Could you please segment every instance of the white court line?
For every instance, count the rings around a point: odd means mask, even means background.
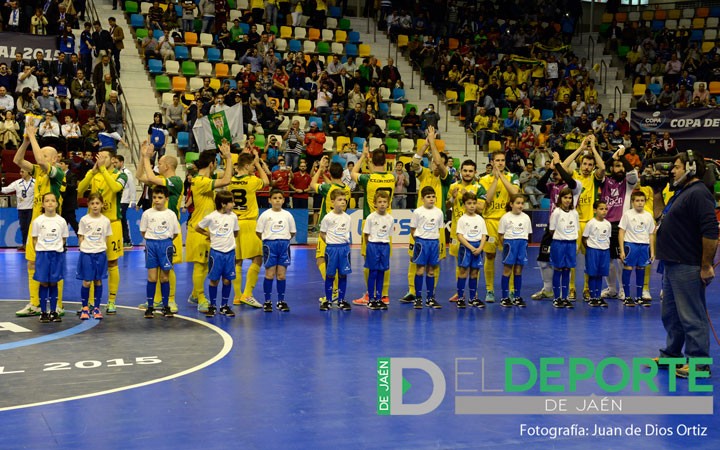
[[[233,345],[233,339],[228,333],[214,325],[200,320],[180,315],[175,315],[174,318],[179,318],[200,324],[214,331],[222,337],[223,341],[223,348],[212,358],[198,365],[180,372],[156,379],[136,384],[93,393],[46,401],[0,408],[0,412],[18,409],[34,407],[75,400],[94,397],[123,391],[128,390],[175,379],[203,369],[217,362],[228,354]],[[137,308],[119,305],[116,307],[138,311]]]

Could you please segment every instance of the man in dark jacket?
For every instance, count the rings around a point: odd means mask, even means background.
[[[59,162],[59,166],[65,174],[65,190],[62,194],[63,203],[62,204],[61,215],[66,221],[69,226],[72,227],[77,235],[78,229],[78,222],[76,218],[76,210],[78,206],[78,181],[77,176],[69,169],[73,163],[72,159],[64,159]]]

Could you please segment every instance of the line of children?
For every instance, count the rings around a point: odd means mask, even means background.
[[[271,300],[273,279],[276,280],[278,297],[276,307],[283,312],[290,312],[289,307],[285,300],[286,282],[286,271],[291,262],[290,242],[297,232],[294,218],[290,213],[282,208],[285,198],[282,190],[274,189],[270,193],[270,202],[271,208],[262,213],[258,218],[256,228],[257,237],[262,241],[263,263],[265,268],[264,289],[265,301],[262,308],[266,312],[272,312],[272,304]]]
[[[103,290],[103,280],[108,277],[107,240],[112,234],[111,221],[102,213],[103,201],[102,197],[98,192],[88,195],[88,213],[79,221],[78,237],[80,254],[76,274],[77,279],[82,280],[81,295],[82,306],[80,320],[88,320],[90,316],[89,305],[90,287],[94,284],[94,301],[92,317],[99,320],[103,318],[100,308]]]
[[[501,218],[498,225],[498,242],[503,251],[503,272],[501,282],[502,298],[500,303],[502,307],[510,307],[514,305],[520,307],[527,307],[521,295],[522,281],[522,271],[527,262],[527,249],[532,229],[530,217],[523,212],[525,199],[524,194],[510,194],[506,208],[506,212]],[[514,295],[510,295],[510,276],[514,275]]]
[[[456,236],[460,245],[457,251],[457,263],[458,267],[457,278],[457,291],[456,306],[461,309],[466,307],[467,302],[464,296],[466,281],[469,272],[469,301],[471,305],[480,308],[485,308],[485,303],[477,297],[477,288],[479,271],[483,264],[482,255],[483,248],[487,239],[487,230],[485,222],[481,215],[476,214],[477,206],[477,198],[475,192],[463,192],[461,202],[464,207],[464,214],[458,218],[456,228]]]
[[[163,306],[162,315],[171,319],[174,315],[169,306],[169,294],[170,290],[169,273],[173,266],[173,241],[180,232],[180,225],[175,214],[166,207],[169,194],[168,187],[160,185],[153,186],[152,195],[153,207],[145,211],[141,217],[140,226],[141,233],[146,242],[146,251],[145,255],[147,274],[147,280],[146,297],[148,306],[143,317],[150,319],[154,318],[154,299],[158,278],[159,278]]]
[[[236,265],[235,256],[236,238],[239,232],[239,222],[233,211],[234,205],[232,192],[220,191],[215,194],[215,202],[216,210],[205,216],[196,226],[195,230],[210,239],[210,250],[208,258],[208,273],[209,285],[207,298],[209,303],[205,316],[210,317],[216,316],[216,308],[217,288],[221,279],[223,283],[221,298],[221,304],[220,313],[232,318],[235,314],[229,306],[232,282],[236,277]]]
[[[33,278],[39,285],[39,305],[41,310],[40,323],[61,322],[61,317],[57,310],[58,294],[58,283],[64,279],[65,269],[65,248],[69,231],[66,221],[57,213],[58,205],[58,199],[54,193],[49,192],[42,196],[42,214],[33,221],[31,235],[35,251],[35,270]],[[47,307],[48,300],[50,304],[50,310],[48,314]]]

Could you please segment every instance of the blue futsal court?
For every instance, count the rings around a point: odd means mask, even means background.
[[[236,306],[237,317],[206,318],[185,302],[191,286],[191,264],[177,265],[179,314],[188,318],[144,320],[137,305],[144,300],[145,280],[142,250],[131,250],[120,260],[121,283],[118,315],[83,324],[70,312],[61,324],[39,324],[36,318],[16,318],[14,314],[28,299],[24,254],[9,251],[1,253],[0,302],[0,449],[134,449],[139,448],[242,449],[386,448],[390,449],[463,448],[720,448],[719,404],[713,393],[690,392],[688,380],[677,380],[677,392],[669,392],[669,372],[660,371],[654,379],[658,393],[641,382],[636,390],[617,365],[607,366],[602,377],[609,385],[628,385],[619,392],[605,392],[592,380],[579,380],[576,392],[547,392],[538,383],[522,392],[507,392],[505,358],[523,358],[539,366],[540,358],[565,358],[565,363],[552,368],[560,373],[547,383],[568,386],[568,358],[586,358],[596,365],[614,356],[632,366],[632,358],[655,357],[666,336],[660,320],[659,277],[653,273],[651,288],[655,300],[651,308],[626,308],[613,299],[607,309],[588,307],[579,299],[574,310],[555,310],[549,301],[538,302],[528,299],[542,284],[535,263],[538,248],[530,248],[531,265],[525,270],[523,293],[529,307],[504,309],[497,302],[484,309],[457,310],[447,299],[455,292],[454,257],[443,262],[437,291],[443,310],[418,310],[396,301],[406,292],[408,253],[399,247],[393,252],[390,311],[371,311],[356,305],[351,312],[317,310],[324,285],[315,266],[313,247],[293,247],[293,263],[287,277],[289,313],[269,312]],[[423,415],[379,415],[387,381],[380,357],[399,365],[400,358],[423,358],[439,368],[446,385],[439,406]],[[526,413],[544,398],[594,399],[611,407],[611,400],[645,396],[692,404],[710,406],[710,414],[630,414],[626,412],[552,415]],[[425,370],[408,369],[391,386],[404,388],[402,404],[423,403],[439,386]],[[364,293],[361,254],[354,249],[348,299]],[[456,414],[462,398],[470,396],[490,414]],[[720,325],[717,302],[720,284],[714,283],[707,291],[711,317]],[[79,300],[80,283],[68,278],[64,296],[67,302]],[[514,371],[509,381],[517,386],[528,380],[528,368]],[[529,403],[505,415],[515,396],[525,396]],[[74,273],[78,252],[68,252],[68,273]],[[696,383],[713,388],[720,373],[715,364],[716,377]],[[262,301],[262,277],[255,289],[255,297]],[[720,358],[717,343],[711,343],[711,357]],[[598,432],[618,436],[590,436]]]

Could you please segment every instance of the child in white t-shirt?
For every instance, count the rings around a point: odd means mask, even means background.
[[[553,269],[553,290],[554,294],[553,307],[574,309],[574,304],[568,299],[569,289],[570,270],[576,267],[577,242],[579,230],[579,216],[573,205],[573,191],[568,188],[563,188],[558,195],[555,209],[551,215],[548,228],[554,234],[550,249],[550,264]]]
[[[82,280],[81,294],[82,306],[80,317],[81,321],[90,319],[89,303],[90,287],[94,284],[94,306],[92,314],[94,319],[99,320],[103,318],[100,308],[103,289],[102,280],[108,277],[107,244],[106,238],[112,235],[111,221],[102,213],[103,200],[101,194],[96,192],[88,195],[88,214],[81,218],[78,227],[78,234],[80,255],[75,278]]]
[[[469,272],[469,300],[472,305],[481,308],[486,306],[477,296],[477,289],[479,270],[483,263],[482,258],[482,251],[488,235],[486,224],[482,216],[476,214],[477,204],[476,194],[472,192],[465,192],[461,198],[466,212],[459,218],[456,228],[459,245],[457,259],[458,270],[457,285],[457,300],[456,307],[465,308],[467,304],[464,295],[466,280]]]
[[[525,308],[526,304],[521,295],[523,266],[527,264],[527,249],[532,227],[530,217],[523,212],[524,204],[526,197],[522,194],[511,194],[506,208],[506,212],[499,221],[498,230],[499,243],[503,250],[503,272],[501,284],[502,293],[501,306],[506,307],[518,306]],[[510,298],[509,291],[510,275],[514,275],[514,298]]]
[[[366,241],[366,247],[365,268],[369,270],[367,284],[369,299],[367,307],[372,310],[387,310],[388,306],[381,301],[385,272],[389,270],[390,248],[390,243],[394,227],[394,218],[387,212],[390,202],[390,194],[386,191],[377,191],[374,198],[375,206],[375,211],[364,220],[363,236]]]
[[[608,211],[608,207],[606,203],[602,201],[598,201],[593,205],[595,212],[595,216],[587,223],[583,233],[583,244],[586,249],[586,265],[585,270],[588,276],[588,284],[590,292],[590,298],[587,304],[592,307],[608,307],[607,303],[601,296],[602,282],[602,278],[609,275],[610,255],[610,239],[612,232],[612,226],[609,221],[605,220]]]
[[[632,209],[625,210],[619,224],[619,232],[618,236],[620,247],[620,258],[624,263],[622,279],[626,297],[624,301],[625,306],[632,307],[638,305],[647,307],[651,306],[651,300],[643,300],[642,292],[646,267],[650,265],[655,258],[655,221],[652,215],[644,209],[647,196],[641,191],[634,191],[631,195]],[[633,300],[630,289],[630,281],[633,268],[634,266],[636,273],[637,298]]]
[[[425,280],[427,297],[426,306],[436,309],[443,308],[435,299],[435,286],[434,267],[439,265],[439,245],[440,233],[444,226],[444,217],[441,209],[435,207],[436,199],[435,189],[430,186],[426,186],[421,190],[422,206],[414,210],[410,223],[411,233],[415,241],[411,261],[416,266],[414,309],[423,309],[422,296],[423,279]]]

